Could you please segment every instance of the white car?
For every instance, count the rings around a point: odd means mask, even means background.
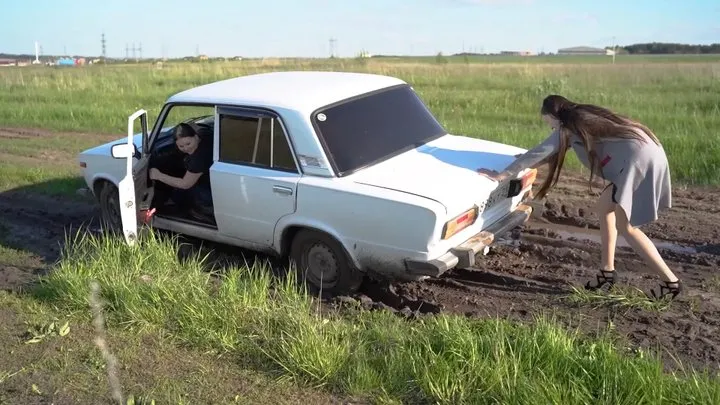
[[[478,168],[502,170],[526,149],[495,142],[450,134],[442,127],[410,85],[400,79],[380,75],[340,72],[298,72],[257,73],[203,85],[172,95],[164,105],[153,128],[148,132],[147,115],[143,109],[128,117],[128,137],[83,151],[78,157],[87,185],[99,201],[104,222],[124,232],[129,244],[134,241],[138,226],[149,226],[291,259],[312,290],[326,294],[348,293],[358,288],[365,274],[371,272],[395,280],[414,280],[439,276],[453,267],[472,267],[478,254],[485,254],[495,238],[527,222],[533,208],[525,201],[535,179],[537,169],[527,169],[500,184],[477,173]],[[168,185],[148,179],[150,166],[183,177],[183,156],[174,143],[174,128],[180,122],[193,122],[213,144],[213,162],[209,172],[212,200],[205,217],[178,210],[157,196],[168,192]],[[141,131],[137,134],[134,124],[140,117]]]

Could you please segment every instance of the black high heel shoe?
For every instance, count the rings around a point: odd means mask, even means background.
[[[616,272],[613,270],[601,270],[596,276],[596,283],[592,285],[593,280],[588,281],[585,286],[585,290],[597,290],[602,288],[606,286],[610,289],[615,283],[615,276]]]
[[[653,299],[658,300],[663,299],[669,295],[671,295],[671,299],[673,299],[679,294],[683,291],[683,283],[679,280],[672,282],[664,281],[660,286],[659,294],[656,294],[656,289],[651,289],[650,291]]]

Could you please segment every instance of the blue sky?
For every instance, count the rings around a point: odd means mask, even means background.
[[[259,1],[237,0],[126,0],[117,2],[96,0],[0,0],[0,52],[34,53],[34,41],[39,41],[45,54],[70,54],[99,55],[101,33],[105,31],[108,57],[124,57],[126,44],[141,43],[143,57],[195,55],[197,50],[211,56],[327,56],[330,51],[330,37],[336,38],[335,50],[339,56],[355,56],[362,48],[374,54],[449,54],[462,51],[493,52],[504,50],[522,50],[555,52],[558,48],[581,45],[601,47],[612,43],[614,36],[619,45],[651,41],[697,43],[720,42],[720,0],[714,0],[442,0],[269,0]]]

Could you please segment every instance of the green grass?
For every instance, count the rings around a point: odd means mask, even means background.
[[[0,291],[0,320],[4,324],[0,331],[0,404],[68,403],[89,404],[115,404],[108,382],[108,366],[94,340],[97,335],[92,324],[82,317],[68,315],[26,297]],[[286,381],[281,381],[244,367],[241,361],[226,354],[212,353],[196,348],[180,346],[160,330],[144,331],[115,327],[107,333],[105,341],[117,361],[117,373],[124,405],[134,398],[134,404],[180,404],[296,404],[303,400],[313,404],[337,404],[339,398]]]
[[[393,58],[372,60],[312,60],[288,62],[276,60],[214,63],[184,63],[166,64],[161,69],[153,65],[90,66],[79,68],[56,69],[44,67],[11,68],[0,71],[0,120],[4,125],[42,127],[56,130],[113,133],[122,136],[128,115],[140,107],[148,110],[152,123],[166,98],[178,91],[217,80],[264,71],[300,69],[357,71],[385,74],[399,77],[411,83],[450,132],[531,147],[549,133],[539,118],[538,111],[542,98],[551,93],[559,93],[582,102],[598,103],[643,121],[653,129],[662,140],[668,153],[674,181],[678,183],[720,184],[720,143],[717,132],[720,125],[720,83],[717,79],[720,60],[717,56],[686,56],[624,57],[613,65],[605,57],[531,58],[499,58],[487,64],[483,58],[469,63],[437,63],[432,59],[413,58],[398,60]],[[76,153],[86,146],[75,139],[64,148]],[[569,168],[579,168],[577,160],[571,154]]]
[[[89,322],[88,299],[92,281],[100,284],[111,332],[131,329],[137,333],[160,329],[182,346],[211,351],[242,359],[242,366],[342,395],[372,398],[381,403],[512,404],[528,403],[599,404],[711,404],[720,401],[720,379],[693,372],[664,373],[662,363],[649,352],[630,352],[609,336],[588,340],[576,331],[568,331],[548,319],[538,319],[531,327],[502,320],[477,320],[454,315],[441,315],[408,321],[387,312],[348,311],[343,313],[321,312],[296,285],[291,275],[277,281],[264,267],[232,268],[221,273],[203,271],[202,256],[178,260],[175,240],[148,232],[137,246],[129,247],[119,239],[80,235],[68,244],[59,265],[32,293],[40,302]]]
[[[571,303],[588,305],[595,309],[606,306],[610,307],[630,309],[634,308],[652,311],[660,312],[668,309],[672,301],[668,300],[649,300],[647,295],[641,290],[634,287],[616,285],[608,292],[594,292],[579,288],[572,287],[573,292],[568,299]]]

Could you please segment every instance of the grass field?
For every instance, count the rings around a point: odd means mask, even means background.
[[[50,333],[35,345],[12,342],[0,362],[0,385],[13,383],[24,373],[38,385],[17,387],[27,398],[50,389],[75,400],[94,401],[97,394],[110,399],[105,362],[92,345],[92,320],[88,305],[91,280],[100,283],[107,310],[111,346],[125,366],[123,391],[175,403],[250,403],[286,401],[332,403],[331,396],[365,398],[374,403],[545,403],[710,404],[720,402],[720,380],[690,371],[670,375],[650,353],[631,351],[615,342],[611,332],[591,341],[546,319],[529,326],[498,320],[471,320],[455,315],[442,315],[409,322],[391,314],[358,312],[336,315],[319,313],[309,299],[292,288],[290,281],[276,283],[262,267],[231,267],[218,274],[208,273],[200,259],[178,260],[172,241],[150,237],[136,250],[114,240],[87,237],[69,244],[53,272],[28,294],[0,294],[0,310],[13,313],[14,324],[61,325],[68,319],[73,330],[67,337]],[[0,137],[0,192],[20,187],[47,194],[74,196],[81,184],[74,156],[82,149],[124,135],[128,113],[145,107],[153,121],[165,99],[177,91],[216,80],[257,72],[289,69],[348,70],[394,75],[411,83],[450,132],[530,147],[548,134],[538,115],[539,103],[546,94],[559,93],[577,101],[599,103],[643,121],[657,133],[668,151],[674,183],[718,185],[720,174],[720,57],[619,58],[613,66],[607,58],[545,59],[502,58],[493,60],[452,58],[437,60],[306,61],[290,64],[275,60],[216,63],[183,63],[163,65],[93,66],[78,68],[12,68],[0,70],[0,120],[1,126],[77,132],[77,136]],[[21,251],[3,248],[0,259],[18,267],[31,266]],[[173,371],[173,351],[186,360]]]
[[[565,63],[528,62],[523,58],[500,59],[494,63],[451,63],[391,62],[383,60],[322,62],[310,61],[289,65],[274,60],[224,63],[182,63],[167,65],[160,69],[153,65],[91,66],[80,68],[21,68],[0,70],[0,121],[9,126],[31,126],[57,130],[123,134],[127,115],[139,108],[148,109],[151,121],[155,118],[163,102],[172,94],[190,87],[226,78],[258,72],[291,69],[347,70],[378,73],[397,76],[411,83],[450,132],[501,141],[529,147],[548,134],[538,115],[539,105],[543,97],[551,93],[558,93],[582,102],[598,103],[643,121],[654,130],[663,142],[669,155],[674,180],[687,183],[716,184],[720,182],[720,146],[717,131],[720,125],[720,58],[698,57],[702,62],[691,62],[692,56],[674,61],[669,57],[653,59],[645,56],[622,64],[609,64],[607,57],[595,63],[587,63],[588,57],[571,58]],[[60,150],[75,150],[88,144],[79,139],[75,145],[57,145]],[[15,148],[33,149],[34,145],[16,145]]]

